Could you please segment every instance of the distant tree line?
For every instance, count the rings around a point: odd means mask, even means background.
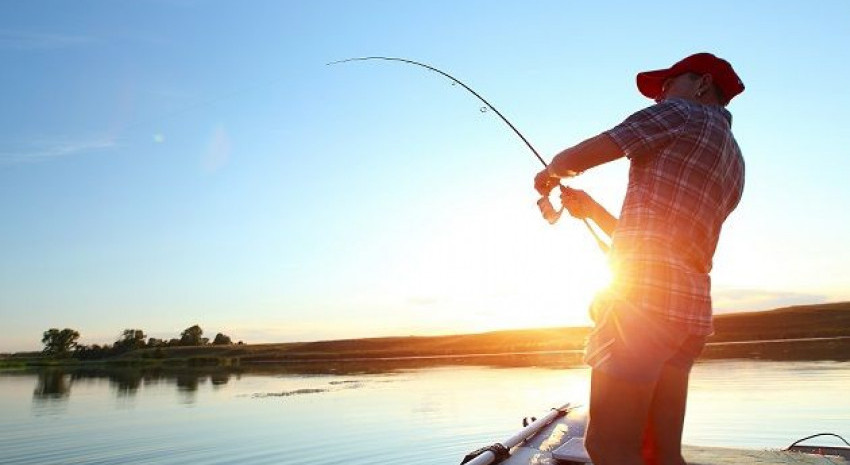
[[[203,329],[198,325],[194,325],[180,332],[180,337],[168,340],[149,337],[140,329],[125,329],[117,340],[111,344],[95,344],[88,346],[79,344],[80,332],[67,328],[61,330],[54,328],[44,331],[42,341],[44,346],[43,353],[58,358],[66,358],[73,357],[81,360],[100,359],[118,355],[138,349],[174,347],[184,347],[212,345],[229,345],[233,344],[230,337],[222,333],[217,333],[211,344],[208,337],[203,337]],[[240,345],[244,342],[240,341],[236,344]]]

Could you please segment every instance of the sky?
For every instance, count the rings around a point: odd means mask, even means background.
[[[748,170],[743,201],[724,226],[711,275],[716,312],[761,310],[790,305],[850,300],[850,220],[847,215],[850,88],[843,83],[850,74],[850,1],[730,1],[673,5],[668,2],[488,1],[218,1],[162,0],[119,2],[83,1],[8,1],[0,3],[0,50],[3,108],[0,118],[0,351],[40,350],[43,330],[76,328],[83,344],[112,343],[127,328],[143,329],[148,336],[170,338],[196,323],[211,337],[219,331],[249,343],[299,341],[396,335],[424,335],[585,324],[592,295],[608,280],[605,259],[580,221],[565,218],[552,227],[540,218],[531,181],[541,165],[517,136],[469,93],[435,73],[407,64],[373,61],[326,65],[350,57],[381,55],[419,60],[451,73],[484,96],[524,134],[545,159],[612,126],[651,103],[635,90],[635,73],[669,66],[690,53],[708,51],[730,60],[747,87],[729,106]],[[570,181],[618,213],[625,190],[628,160],[617,160]]]

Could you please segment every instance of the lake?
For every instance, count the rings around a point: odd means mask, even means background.
[[[0,464],[112,464],[143,463],[172,464],[341,464],[360,465],[384,463],[425,464],[457,464],[469,450],[504,439],[519,429],[523,416],[538,416],[566,402],[586,403],[590,374],[584,367],[452,366],[404,368],[375,366],[347,370],[343,368],[243,367],[237,370],[199,369],[47,371],[0,371]],[[693,370],[685,444],[755,448],[781,448],[802,437],[819,432],[833,432],[850,438],[850,362],[774,362],[751,360],[728,360],[699,362]]]

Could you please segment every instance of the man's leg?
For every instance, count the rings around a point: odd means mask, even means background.
[[[667,364],[663,368],[654,392],[650,408],[647,429],[644,439],[644,456],[647,464],[656,465],[686,465],[681,453],[681,440],[685,414],[690,368]]]
[[[591,373],[591,386],[589,420],[585,441],[586,448],[595,465],[644,465],[641,455],[641,442],[652,404],[655,382],[635,382],[608,375],[594,368]]]

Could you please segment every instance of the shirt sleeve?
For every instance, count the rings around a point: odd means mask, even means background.
[[[632,159],[641,157],[658,150],[669,144],[679,135],[688,119],[687,105],[683,102],[675,100],[668,100],[639,111],[626,118],[623,122],[606,132],[623,151],[628,158]]]

